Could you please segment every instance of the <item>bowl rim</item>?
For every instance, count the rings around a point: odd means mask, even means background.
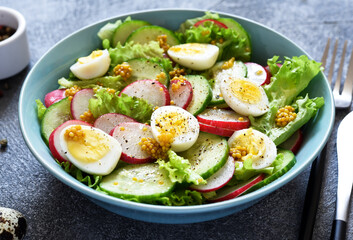
[[[69,175],[65,172],[58,172],[51,166],[50,162],[41,157],[31,142],[24,127],[24,120],[22,103],[24,100],[24,89],[27,89],[28,80],[36,69],[38,65],[47,54],[64,41],[79,32],[96,25],[115,20],[119,18],[125,18],[129,16],[144,13],[176,11],[177,12],[191,12],[203,14],[207,11],[213,12],[225,16],[245,21],[257,25],[278,35],[288,41],[302,51],[309,59],[313,59],[307,52],[287,37],[273,29],[255,21],[247,18],[232,14],[219,11],[206,10],[193,8],[186,9],[182,8],[159,8],[153,9],[129,12],[106,18],[85,26],[75,31],[62,39],[49,49],[36,63],[30,71],[24,82],[20,93],[19,102],[19,120],[22,135],[29,149],[39,162],[53,175],[62,182],[83,194],[91,198],[116,206],[125,207],[143,212],[171,214],[185,214],[185,209],[189,213],[199,213],[212,211],[216,211],[222,209],[234,207],[259,200],[291,181],[301,173],[314,159],[321,151],[328,140],[333,128],[335,112],[334,104],[331,104],[331,113],[325,136],[317,147],[317,151],[313,152],[301,168],[287,172],[285,175],[270,184],[263,187],[255,191],[240,197],[225,201],[200,205],[186,206],[169,206],[148,204],[129,201],[103,194],[81,183]],[[325,86],[331,89],[325,75],[320,71],[321,77],[325,78]],[[333,96],[331,90],[329,99],[324,100],[333,103]]]

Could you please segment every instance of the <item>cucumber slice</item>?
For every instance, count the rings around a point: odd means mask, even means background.
[[[177,45],[181,43],[179,41],[178,39],[173,32],[165,28],[158,26],[153,26],[145,26],[138,29],[131,33],[125,42],[134,41],[134,43],[138,43],[142,44],[147,43],[151,41],[156,41],[158,36],[162,35],[166,35],[167,37],[167,43],[171,46]]]
[[[115,47],[119,41],[122,45],[123,45],[130,34],[137,29],[144,26],[151,25],[151,24],[145,21],[139,20],[130,20],[132,21],[127,21],[118,26],[114,33],[112,40],[112,46]]]
[[[244,52],[237,57],[241,57],[238,59],[244,62],[250,61],[252,52],[252,48],[251,39],[249,35],[245,30],[239,23],[234,20],[230,18],[221,18],[216,20],[224,24],[229,28],[236,30],[236,31],[241,39],[245,39],[245,45],[243,48],[239,49],[239,53]],[[226,53],[227,52],[225,48],[224,53]],[[225,57],[228,54],[224,54]]]
[[[185,75],[186,79],[191,83],[193,91],[193,96],[191,101],[187,109],[191,114],[196,115],[202,112],[208,105],[212,98],[212,91],[209,83],[207,79],[202,76],[198,75]]]
[[[41,122],[41,133],[42,137],[47,145],[49,144],[49,137],[50,135],[57,127],[71,118],[71,114],[70,107],[71,101],[67,98],[65,98],[53,104],[48,108],[46,110],[44,114],[43,118]]]
[[[291,151],[282,149],[278,149],[277,158],[279,157],[283,157],[283,162],[281,166],[277,168],[277,170],[270,175],[260,182],[253,186],[242,194],[243,195],[254,191],[274,181],[283,175],[287,172],[296,164],[296,160],[295,156]]]
[[[113,196],[125,199],[134,199],[140,201],[148,201],[156,199],[160,197],[168,195],[174,189],[175,183],[172,183],[168,176],[168,172],[166,170],[160,169],[158,164],[154,163],[149,163],[145,164],[141,164],[127,165],[123,167],[116,170],[107,176],[103,177],[99,187],[104,191]]]
[[[226,103],[221,95],[221,92],[220,87],[222,80],[226,76],[230,76],[236,78],[243,78],[247,76],[247,68],[245,64],[243,62],[239,61],[235,61],[232,67],[232,68],[227,69],[222,71],[222,66],[224,62],[224,61],[220,62],[219,62],[213,67],[209,70],[209,75],[214,81],[212,87],[212,99],[210,103],[211,107],[212,106],[218,105]]]
[[[130,66],[132,69],[131,81],[142,80],[147,79],[156,80],[158,75],[162,72],[164,72],[166,77],[165,79],[159,78],[158,81],[167,86],[169,85],[169,75],[163,67],[159,64],[152,61],[148,59],[142,58],[138,58],[127,61]]]
[[[193,146],[189,149],[178,154],[183,157],[189,160],[192,169],[201,176],[206,179],[219,170],[226,162],[228,158],[229,152],[229,147],[226,139],[217,135],[202,132],[201,131],[197,140]]]

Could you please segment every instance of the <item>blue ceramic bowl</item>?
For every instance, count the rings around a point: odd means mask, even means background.
[[[131,218],[150,222],[167,223],[186,223],[199,222],[218,218],[235,213],[252,205],[298,176],[315,158],[326,142],[331,132],[334,120],[334,107],[333,98],[327,81],[322,72],[318,74],[305,91],[309,93],[310,97],[323,96],[326,104],[320,110],[316,118],[308,123],[305,132],[303,145],[297,156],[297,164],[286,174],[274,182],[250,194],[227,201],[197,206],[174,207],[160,206],[130,202],[102,194],[82,184],[65,172],[54,160],[48,148],[42,139],[40,133],[40,125],[37,119],[35,101],[38,98],[43,100],[46,93],[58,88],[57,80],[61,77],[68,75],[70,67],[78,56],[88,55],[92,50],[101,46],[101,42],[97,36],[98,30],[107,23],[130,16],[134,19],[141,19],[171,29],[176,30],[185,19],[197,17],[203,15],[204,11],[200,10],[155,10],[132,13],[104,20],[84,28],[63,39],[45,54],[32,69],[25,81],[22,88],[19,103],[19,116],[21,129],[25,140],[29,148],[41,164],[57,178],[64,183],[78,191],[100,206],[115,213]],[[274,55],[286,56],[290,57],[306,54],[300,47],[282,35],[262,25],[247,19],[227,14],[220,14],[221,16],[235,19],[246,29],[252,38],[253,54],[252,60],[264,65],[266,64],[266,60]]]

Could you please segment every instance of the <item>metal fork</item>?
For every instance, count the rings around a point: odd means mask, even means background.
[[[346,226],[348,215],[349,199],[352,190],[351,186],[347,188],[344,186],[351,183],[344,182],[344,173],[343,175],[345,165],[338,160],[338,183],[336,199],[336,215],[332,226],[331,239],[345,239],[346,235]],[[341,57],[339,68],[337,75],[336,82],[333,89],[333,94],[336,108],[346,108],[350,107],[352,100],[353,78],[353,50],[350,58],[350,62],[348,66],[346,79],[342,79],[342,75],[347,45],[347,41],[345,41]],[[335,43],[328,76],[328,79],[331,84],[332,81],[332,76],[334,71],[335,59],[337,50],[338,40],[336,40]],[[329,38],[323,57],[327,58],[328,51],[330,43],[330,39]],[[341,92],[340,91],[341,81],[343,84],[343,88]]]
[[[299,235],[300,240],[312,239],[313,228],[314,226],[317,209],[320,199],[321,186],[325,164],[327,146],[325,146],[317,159],[313,162],[308,183],[302,216],[301,227]],[[343,48],[336,79],[335,84],[333,88],[333,92],[335,107],[339,109],[344,109],[350,107],[352,101],[353,79],[353,50],[350,58],[350,62],[348,66],[347,75],[346,79],[342,79],[342,75],[347,47],[347,41],[345,41]],[[336,40],[334,46],[333,52],[331,57],[329,71],[327,77],[331,86],[335,66],[338,44],[338,40]],[[344,228],[337,229],[334,224],[330,239],[343,239],[346,233]],[[329,37],[321,61],[324,68],[327,62],[331,40]],[[340,203],[339,195],[337,195],[337,205],[341,204]],[[344,83],[341,92],[341,82]],[[337,238],[337,236],[344,236],[341,238]]]
[[[345,57],[347,46],[347,40],[346,40],[342,51],[341,58],[338,71],[336,81],[333,90],[334,99],[336,108],[346,108],[350,107],[352,101],[353,79],[353,50],[348,67],[346,80],[342,78],[342,74],[343,70]],[[333,52],[331,59],[331,64],[329,69],[328,78],[330,84],[332,84],[332,79],[334,71],[335,62],[337,51],[338,44],[338,40],[336,39]],[[322,66],[325,67],[329,52],[330,44],[331,39],[329,38],[326,45],[322,59]],[[340,94],[340,88],[342,80],[344,83],[343,88]]]

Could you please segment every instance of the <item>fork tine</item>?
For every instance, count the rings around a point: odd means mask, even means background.
[[[324,52],[322,58],[321,63],[322,61],[322,67],[323,67],[325,68],[328,55],[330,44],[330,40],[332,39],[328,38]]]
[[[335,61],[337,50],[338,43],[338,39],[336,39],[333,52],[331,60],[330,67],[329,71],[328,78],[330,85],[332,82],[332,78],[334,70]]]
[[[350,58],[350,61],[348,67],[346,78],[343,88],[342,95],[344,94],[345,95],[350,98],[350,102],[352,101],[352,97],[353,83],[353,48],[352,51]]]
[[[342,75],[344,63],[345,56],[346,52],[347,44],[347,39],[344,43],[344,46],[341,54],[341,58],[339,66],[339,70],[338,71],[335,85],[333,90],[334,94],[339,94],[340,86],[342,79]]]

